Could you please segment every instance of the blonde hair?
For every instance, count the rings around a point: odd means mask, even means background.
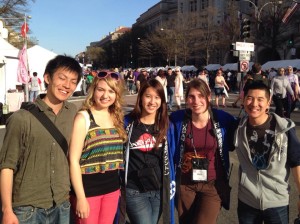
[[[119,80],[117,81],[109,75],[107,77],[103,78],[94,77],[93,81],[90,87],[89,88],[88,93],[84,102],[83,103],[81,110],[85,110],[90,109],[94,106],[95,102],[93,97],[98,84],[100,80],[104,80],[107,84],[116,94],[116,98],[114,103],[110,106],[108,110],[111,115],[112,115],[113,123],[118,133],[125,143],[127,140],[127,136],[126,132],[124,128],[124,113],[122,108],[123,104],[123,97],[122,97],[124,90],[124,85],[123,80],[119,78]]]

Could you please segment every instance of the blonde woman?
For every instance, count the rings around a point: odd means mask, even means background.
[[[223,97],[222,98],[222,107],[226,107],[225,100],[225,89],[226,87],[228,91],[229,89],[229,87],[226,82],[222,74],[223,74],[222,70],[219,69],[217,72],[215,79],[215,85],[214,89],[215,93],[215,103],[216,107],[219,107],[219,96]]]
[[[176,67],[175,70],[176,77],[175,80],[175,100],[177,108],[177,109],[181,109],[181,100],[183,100],[183,81],[184,79],[179,67]]]
[[[124,166],[123,159],[123,144],[127,139],[123,121],[122,98],[123,86],[122,81],[117,73],[105,71],[100,71],[93,81],[86,99],[81,110],[77,114],[75,118],[70,147],[70,151],[69,155],[72,190],[71,202],[76,216],[76,224],[86,224],[91,223],[112,224],[117,208],[120,192],[119,170],[123,170]]]

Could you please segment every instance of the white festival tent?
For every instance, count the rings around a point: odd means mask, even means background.
[[[209,71],[214,71],[220,69],[222,66],[219,64],[210,64],[204,67],[204,68],[208,70]]]
[[[38,45],[36,45],[32,47],[27,49],[27,53],[29,68],[30,74],[32,78],[32,72],[37,72],[39,77],[43,83],[44,80],[43,77],[46,65],[47,65],[48,61],[52,59],[57,56],[57,54],[42,47]],[[44,89],[44,85],[42,84],[43,89]]]
[[[16,85],[21,83],[17,83],[17,71],[19,59],[18,58],[19,53],[19,49],[15,48],[14,46],[10,44],[4,39],[0,36],[0,102],[4,103],[6,99],[5,98],[8,89],[16,89]]]
[[[17,82],[17,72],[18,68],[19,58],[18,58],[20,50],[16,48],[10,44],[4,39],[0,36],[0,102],[5,102],[5,97],[9,89],[16,90],[16,85],[20,85],[22,83]],[[43,83],[43,76],[45,69],[46,65],[48,61],[54,58],[58,54],[36,45],[32,47],[27,49],[27,54],[29,70],[31,77],[33,72],[37,72],[38,76]]]
[[[197,71],[198,69],[193,65],[185,65],[181,67],[181,71]]]
[[[277,69],[282,67],[285,68],[289,66],[296,67],[298,69],[300,69],[300,59],[293,59],[291,60],[283,60],[273,61],[269,61],[262,65],[262,70],[267,70],[271,68],[273,68]]]

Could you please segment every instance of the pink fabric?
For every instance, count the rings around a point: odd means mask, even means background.
[[[80,219],[77,215],[76,218],[76,224],[112,224],[117,210],[118,202],[120,194],[120,190],[118,190],[104,195],[96,196],[87,198],[90,208],[90,213],[89,217],[85,219]],[[76,205],[76,198],[71,198],[72,209],[75,215]]]
[[[28,83],[28,79],[27,58],[27,49],[25,44],[19,55],[19,61],[17,75],[17,81],[24,84]]]

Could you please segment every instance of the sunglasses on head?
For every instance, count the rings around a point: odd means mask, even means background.
[[[109,76],[117,81],[119,81],[120,77],[119,79],[119,74],[114,72],[112,72],[100,71],[97,76],[99,78],[105,78]]]

